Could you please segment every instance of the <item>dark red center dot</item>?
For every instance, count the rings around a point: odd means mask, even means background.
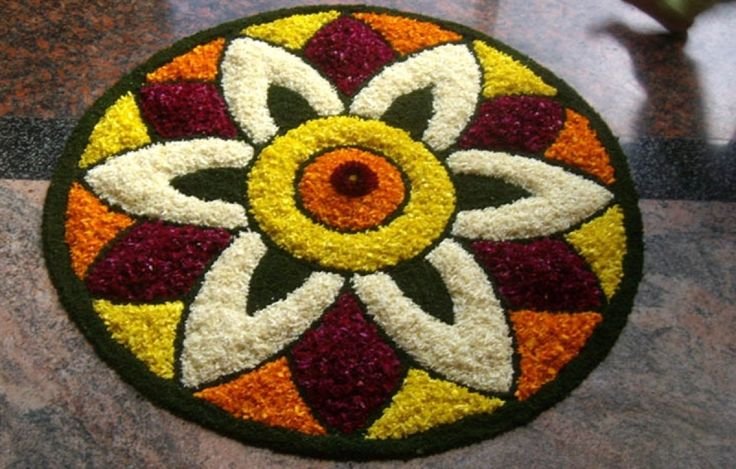
[[[330,178],[330,182],[335,191],[343,195],[350,197],[359,197],[367,195],[378,187],[378,177],[374,171],[367,165],[361,162],[355,161],[348,161],[335,168]]]

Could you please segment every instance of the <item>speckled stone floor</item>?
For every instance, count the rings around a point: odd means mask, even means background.
[[[666,36],[654,21],[619,0],[584,5],[576,0],[395,1],[366,2],[447,19],[485,32],[535,59],[576,88],[612,128],[627,154],[642,201],[646,249],[644,276],[629,322],[611,354],[572,395],[528,425],[482,443],[409,462],[381,462],[369,466],[450,467],[732,467],[736,459],[736,376],[733,365],[736,354],[736,89],[732,84],[736,69],[732,38],[736,25],[736,2],[724,2],[699,17],[686,42]],[[0,18],[0,284],[0,467],[351,467],[363,464],[325,462],[282,455],[234,442],[154,407],[101,362],[62,309],[45,271],[40,245],[40,222],[47,181],[66,138],[83,111],[124,73],[173,41],[227,20],[306,2],[253,0],[159,2],[3,0]]]

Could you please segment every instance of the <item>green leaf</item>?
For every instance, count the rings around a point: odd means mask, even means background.
[[[458,209],[462,210],[479,209],[490,207],[496,207],[514,202],[514,201],[531,196],[531,193],[520,187],[505,181],[499,178],[492,178],[483,176],[464,174],[460,174],[453,177],[456,190],[457,204]]]
[[[304,282],[313,271],[310,267],[296,260],[290,255],[276,248],[269,248],[252,275],[249,291],[247,309],[249,315],[275,302],[285,298],[288,294],[304,284]]]
[[[428,125],[430,119],[434,113],[433,104],[434,99],[430,87],[411,92],[396,99],[388,110],[383,115],[382,120],[392,126],[407,130],[414,140],[420,140]]]
[[[393,279],[405,295],[420,307],[423,311],[448,324],[453,324],[454,320],[453,303],[445,284],[437,270],[427,261],[421,259],[417,259],[401,265],[390,273]]]
[[[285,87],[277,86],[270,86],[268,93],[268,107],[275,122],[279,129],[286,130],[294,128],[307,121],[318,117],[318,115],[305,98],[296,92]]]
[[[210,168],[175,178],[171,181],[171,185],[176,189],[185,194],[209,201],[214,200],[220,200],[245,205],[245,170],[241,168]]]

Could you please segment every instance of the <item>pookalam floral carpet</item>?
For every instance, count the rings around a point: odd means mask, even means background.
[[[60,160],[47,197],[43,230],[47,264],[64,306],[102,358],[128,382],[157,405],[245,443],[308,456],[342,459],[409,458],[478,442],[525,423],[569,394],[607,354],[625,324],[642,271],[641,219],[625,159],[609,129],[576,92],[545,69],[503,44],[459,25],[385,9],[355,6],[284,10],[235,21],[192,36],[159,53],[111,88],[81,119]]]

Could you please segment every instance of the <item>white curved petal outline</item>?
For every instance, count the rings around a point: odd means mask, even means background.
[[[300,58],[278,47],[250,38],[240,38],[235,40],[228,46],[221,65],[224,96],[235,119],[250,138],[257,144],[267,143],[279,130],[268,108],[268,91],[271,85],[283,86],[302,95],[320,116],[338,115],[344,111],[344,106],[335,88],[314,69]]]
[[[421,364],[453,380],[477,389],[494,392],[506,392],[510,390],[513,378],[513,348],[509,328],[502,308],[485,273],[472,257],[455,241],[445,240],[428,255],[427,260],[439,271],[452,299],[455,322],[451,325],[430,316],[404,294],[387,273],[378,273],[353,277],[353,285],[358,295],[367,307],[367,311],[400,347],[411,355]]]
[[[449,44],[437,47],[417,54],[402,62],[389,66],[370,81],[366,87],[355,97],[351,106],[351,113],[365,117],[377,119],[381,117],[398,97],[431,86],[434,112],[422,137],[423,141],[436,151],[442,151],[452,145],[473,116],[481,90],[481,71],[471,51],[464,45]]]
[[[248,226],[244,206],[218,200],[207,201],[183,194],[170,185],[173,178],[209,168],[244,168],[254,155],[252,147],[242,142],[209,138],[152,145],[111,158],[88,171],[85,179],[95,192],[105,200],[131,214],[149,217],[177,223],[201,225],[229,229]]]
[[[220,256],[205,276],[202,287],[190,307],[190,312],[186,320],[181,358],[182,382],[186,387],[195,387],[229,374],[254,368],[295,340],[334,302],[344,282],[343,276],[322,272],[313,272],[304,284],[280,300],[250,315],[246,313],[247,299],[252,275],[267,249],[258,234],[243,231]]]
[[[454,152],[446,162],[454,174],[470,174],[500,178],[529,192],[533,195],[499,207],[462,211],[458,213],[452,228],[452,235],[473,239],[481,239],[497,241],[545,236],[567,230],[606,206],[613,198],[613,194],[599,184],[539,160],[505,153],[476,150]]]

